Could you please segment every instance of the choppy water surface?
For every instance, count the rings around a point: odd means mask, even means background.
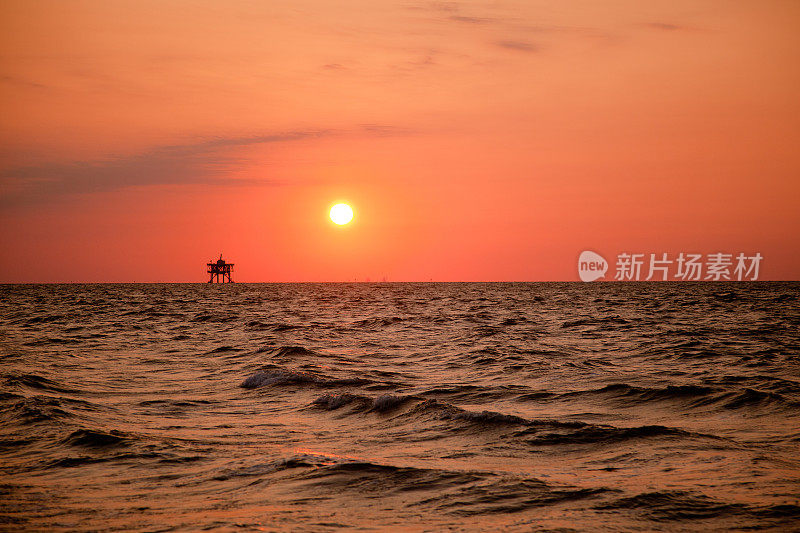
[[[453,284],[53,285],[0,287],[0,528],[10,530],[333,530],[344,528],[427,530],[669,530],[794,529],[800,521],[800,284],[786,283],[724,284]]]

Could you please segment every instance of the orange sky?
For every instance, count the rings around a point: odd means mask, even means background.
[[[235,281],[441,280],[577,280],[576,261],[581,250],[596,250],[611,259],[619,252],[762,253],[762,279],[800,279],[800,3],[793,1],[509,1],[435,2],[354,0],[344,1],[0,1],[0,264],[0,282],[101,281],[206,281],[205,262],[221,252],[236,264]],[[340,200],[352,204],[357,214],[353,224],[336,228],[327,217],[329,207]]]

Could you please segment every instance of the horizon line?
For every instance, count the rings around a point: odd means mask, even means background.
[[[738,284],[800,282],[800,279],[741,280],[601,280],[586,282],[579,280],[463,280],[434,280],[410,280],[380,281],[349,280],[283,281],[246,281],[223,283],[213,283],[198,281],[37,281],[15,282],[0,282],[0,286],[17,285],[129,285],[133,284],[144,285],[159,284],[190,285],[241,285],[264,284],[368,284],[433,283],[541,283],[574,283],[590,285],[595,284],[641,284],[645,283],[652,284],[679,283]]]

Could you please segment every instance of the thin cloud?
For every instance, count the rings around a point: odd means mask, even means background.
[[[690,29],[685,26],[675,24],[660,22],[649,22],[641,25],[649,28],[654,29],[666,31],[681,31]]]
[[[542,52],[542,46],[524,40],[532,34],[539,40],[545,37],[552,39],[561,36],[600,39],[607,41],[616,40],[617,34],[597,27],[587,27],[543,24],[515,16],[509,16],[509,11],[501,9],[502,4],[484,5],[481,11],[476,12],[474,4],[469,11],[465,10],[465,5],[453,2],[424,2],[406,7],[411,10],[425,12],[434,20],[453,23],[458,23],[462,26],[472,26],[476,28],[500,31],[503,35],[518,36],[500,40],[494,44],[509,50],[532,52]],[[676,25],[674,29],[684,29]],[[664,29],[670,25],[664,24]]]
[[[491,19],[471,16],[457,15],[453,15],[448,17],[448,19],[453,21],[471,24],[487,24],[495,21]]]
[[[427,2],[417,5],[408,6],[409,9],[422,10],[436,11],[441,12],[456,12],[460,10],[460,5],[456,2],[444,2],[436,1],[434,2]]]
[[[45,89],[49,86],[40,83],[27,80],[20,78],[7,75],[0,75],[0,83],[25,87],[26,88],[30,88]]]
[[[434,2],[430,3],[425,3],[418,5],[407,6],[407,9],[426,12],[431,15],[436,19],[475,25],[502,22],[495,19],[471,14],[465,14],[461,5],[453,2]]]
[[[540,51],[539,46],[531,43],[521,41],[507,40],[502,40],[494,43],[499,47],[511,50],[527,52],[536,52]]]
[[[6,192],[0,198],[0,206],[6,207],[69,195],[104,192],[144,186],[208,184],[227,186],[256,185],[281,185],[277,182],[260,179],[230,178],[227,173],[243,161],[233,153],[235,149],[249,146],[297,141],[355,134],[375,137],[408,134],[409,130],[378,124],[366,124],[355,130],[316,130],[290,131],[266,135],[218,138],[190,144],[160,146],[141,153],[101,160],[69,162],[50,162],[37,165],[19,166],[0,170],[0,184]]]

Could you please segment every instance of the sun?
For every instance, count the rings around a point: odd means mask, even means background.
[[[349,223],[353,218],[354,214],[352,208],[347,204],[341,203],[333,206],[330,210],[330,217],[333,222],[338,225],[344,225]]]

